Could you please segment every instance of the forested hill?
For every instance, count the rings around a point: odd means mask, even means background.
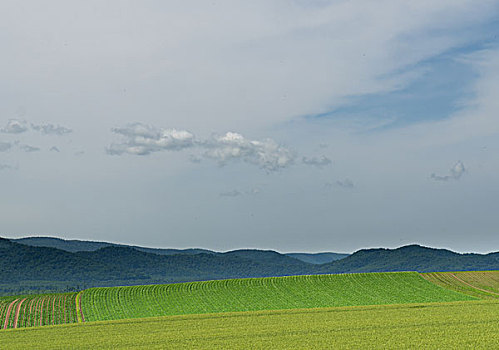
[[[17,239],[9,239],[13,242],[19,243],[31,246],[42,247],[48,247],[55,248],[70,252],[91,251],[95,251],[102,248],[112,246],[133,248],[139,251],[161,255],[188,254],[197,254],[201,253],[214,254],[226,254],[210,250],[197,248],[183,249],[161,248],[153,248],[97,241],[73,240],[64,239],[53,237],[25,237]],[[321,264],[334,261],[348,256],[348,254],[341,254],[330,252],[324,252],[322,253],[285,253],[284,255],[309,263],[317,264]],[[260,250],[250,250],[256,254]]]
[[[244,250],[215,254],[209,253],[162,255],[148,253],[129,247],[109,246],[92,251],[70,252],[54,248],[29,246],[0,238],[0,294],[10,294],[24,290],[53,291],[62,291],[79,287],[127,285],[162,283],[229,278],[275,276],[315,273],[317,270],[314,265],[271,251]]]
[[[487,254],[461,254],[449,250],[424,247],[417,245],[410,245],[394,249],[366,249],[360,250],[345,258],[331,263],[321,265],[321,272],[326,273],[361,272],[415,271],[422,272],[449,271],[484,270],[499,270],[499,252]]]
[[[61,291],[98,286],[133,285],[230,278],[277,276],[307,274],[361,272],[402,271],[418,271],[499,270],[499,253],[483,255],[479,254],[459,254],[447,250],[427,248],[415,245],[393,249],[375,249],[361,250],[343,259],[322,265],[307,263],[274,251],[252,250],[240,250],[223,253],[191,253],[168,255],[153,254],[129,247],[115,246],[108,246],[92,251],[71,252],[55,248],[30,246],[0,238],[0,294],[18,294],[25,291]]]

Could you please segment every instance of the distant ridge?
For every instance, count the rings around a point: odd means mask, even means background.
[[[51,237],[35,236],[16,239],[10,239],[11,241],[31,246],[42,247],[50,247],[72,252],[95,251],[101,248],[112,246],[133,248],[140,251],[150,253],[161,255],[188,254],[197,254],[201,253],[214,254],[226,254],[242,250],[237,250],[230,252],[222,253],[200,248],[180,249],[166,248],[151,248],[138,246],[113,243],[98,241],[68,240],[59,238]],[[308,263],[317,264],[321,264],[334,261],[348,256],[348,254],[342,254],[327,252],[323,253],[290,253],[282,254]],[[264,251],[254,249],[253,252]]]
[[[444,249],[431,248],[413,244],[394,249],[379,248],[373,249],[363,249],[358,251],[343,259],[327,264],[321,265],[321,270],[325,273],[358,272],[384,272],[407,271],[429,272],[442,271],[492,270],[499,270],[499,252],[485,254],[467,253],[463,254]]]
[[[22,244],[17,240],[0,239],[0,294],[20,294],[26,291],[35,291],[39,292],[75,290],[98,286],[136,285],[234,278],[283,276],[293,275],[365,272],[417,271],[421,272],[450,271],[499,270],[499,252],[487,254],[460,254],[444,249],[437,249],[413,245],[406,246],[395,249],[362,249],[342,259],[323,264],[308,263],[274,251],[246,249],[220,253],[209,251],[183,253],[177,250],[172,254],[158,254],[156,249],[109,244],[96,250],[71,252],[63,249]],[[87,245],[87,241],[71,241],[70,244]],[[64,240],[53,239],[48,241],[66,245]],[[142,249],[153,249],[153,253]],[[98,244],[103,242],[89,242]]]
[[[129,245],[97,241],[73,240],[69,240],[53,237],[45,237],[39,236],[37,237],[27,237],[16,239],[10,239],[11,241],[31,246],[42,247],[52,247],[70,252],[91,251],[95,251],[101,248],[110,246],[123,247],[129,247],[141,251],[161,255],[186,254],[215,253],[210,250],[196,248],[190,249],[173,249],[151,248]]]
[[[286,253],[287,256],[293,257],[302,261],[314,264],[322,264],[327,263],[345,258],[351,254],[336,253],[328,252],[323,252],[321,253]]]

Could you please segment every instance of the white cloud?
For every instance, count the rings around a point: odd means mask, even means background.
[[[315,166],[321,168],[327,165],[330,165],[332,162],[329,158],[323,155],[319,157],[304,157],[302,158],[302,162],[307,165]]]
[[[134,123],[122,128],[116,128],[112,129],[113,132],[124,137],[124,141],[120,143],[113,143],[107,148],[107,153],[113,155],[129,154],[134,155],[148,155],[155,152],[164,151],[179,151],[184,149],[193,147],[195,143],[194,135],[189,132],[184,130],[168,129],[160,129],[152,126],[139,123]]]
[[[31,124],[31,128],[36,131],[38,131],[45,135],[56,135],[61,136],[72,132],[72,129],[64,127],[59,125],[55,125],[50,123],[46,123],[48,124],[43,124],[39,125]]]
[[[73,132],[68,128],[59,125],[55,125],[50,123],[38,124],[31,124],[30,126],[26,120],[13,119],[9,119],[5,127],[1,128],[0,131],[4,133],[16,134],[20,134],[26,132],[31,128],[32,130],[37,131],[45,135],[59,135],[59,136]]]
[[[466,172],[464,165],[461,161],[458,161],[450,170],[450,174],[441,176],[442,175],[437,175],[433,172],[430,176],[430,178],[437,181],[443,181],[456,180],[460,179],[462,175]]]
[[[27,131],[28,129],[28,125],[26,121],[22,120],[14,119],[10,119],[5,126],[5,127],[0,129],[1,132],[6,133],[15,134],[19,134]]]
[[[197,140],[194,134],[188,131],[173,129],[162,129],[140,123],[135,123],[122,128],[115,128],[111,130],[124,138],[124,142],[111,144],[107,149],[107,153],[111,155],[121,155],[125,154],[145,156],[155,152],[164,151],[179,151],[195,147],[201,149],[203,157],[217,161],[219,165],[223,166],[230,162],[241,161],[256,165],[260,168],[270,172],[284,168],[292,164],[296,156],[293,152],[271,139],[257,140],[250,140],[238,133],[228,132],[222,136],[214,136],[207,140]],[[200,157],[191,155],[190,160],[195,163],[201,161]]]
[[[205,157],[216,160],[220,165],[224,165],[231,161],[241,160],[247,163],[254,164],[267,171],[275,171],[287,167],[293,163],[296,156],[292,151],[280,145],[271,139],[267,139],[259,141],[247,139],[238,133],[232,132],[228,132],[223,136],[215,136],[210,140],[203,143],[203,147],[206,148]]]

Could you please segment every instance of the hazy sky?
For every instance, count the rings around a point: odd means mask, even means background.
[[[486,252],[499,250],[499,1],[331,1],[315,0],[273,1],[5,1],[0,1],[0,235],[11,237],[41,235],[120,242],[159,247],[201,247],[218,250],[255,247],[285,251],[329,251],[348,252],[367,247],[395,247],[410,243],[467,251]]]

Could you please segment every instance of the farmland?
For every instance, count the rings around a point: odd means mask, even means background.
[[[405,348],[499,349],[499,301],[472,301],[465,302],[350,307],[229,313],[222,314],[188,315],[100,322],[0,331],[0,343],[7,349],[25,349],[35,347],[41,349],[66,349],[70,348],[89,349],[127,349],[202,348],[206,349],[229,348],[294,348],[298,349],[365,348],[399,349]]]
[[[462,272],[443,272],[425,273],[421,275],[429,281],[448,289],[483,299],[499,299],[499,271],[464,271]]]
[[[83,314],[86,321],[94,321],[158,316],[226,312],[328,307],[412,303],[441,302],[473,300],[473,297],[447,290],[427,281],[416,272],[400,272],[398,273],[378,273],[300,276],[265,278],[223,280],[175,284],[144,286],[100,288],[87,289],[81,295]]]
[[[28,296],[6,297],[0,298],[0,327],[3,329],[29,327],[47,325],[54,325],[77,322],[76,297],[78,293],[65,293],[63,294],[29,295]]]

